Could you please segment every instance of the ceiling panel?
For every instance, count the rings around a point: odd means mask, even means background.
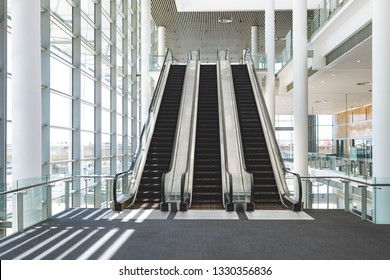
[[[242,51],[250,46],[250,35],[252,26],[258,26],[259,34],[259,52],[264,53],[264,11],[224,12],[177,12],[175,0],[151,0],[151,12],[156,26],[166,26],[166,44],[168,48],[171,48],[175,57],[179,61],[186,61],[186,56],[189,49],[200,49],[202,61],[207,62],[211,62],[215,61],[217,48],[224,49],[229,48],[232,61],[237,61],[241,60]],[[284,38],[291,29],[292,23],[292,11],[275,11],[275,37]],[[277,54],[281,52],[286,44],[283,40],[275,41]],[[232,18],[232,23],[222,24],[218,22],[218,18]]]

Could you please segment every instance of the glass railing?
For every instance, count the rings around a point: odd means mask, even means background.
[[[0,193],[0,238],[16,232],[20,232],[29,227],[71,208],[75,208],[79,207],[86,208],[107,208],[111,207],[112,201],[112,184],[114,176],[91,175],[85,176],[68,176],[47,176],[23,180],[13,183],[7,191]]]
[[[372,178],[372,158],[361,158],[341,157],[330,154],[326,154],[310,153],[308,158],[309,162],[309,167],[315,169],[332,171],[341,175],[341,174],[348,178],[353,178],[363,180],[370,182]]]
[[[306,187],[306,200],[305,209],[341,209],[359,216],[364,220],[368,220],[377,223],[383,223],[384,219],[388,225],[390,222],[390,216],[388,215],[390,208],[388,201],[390,198],[390,178],[373,179],[374,183],[369,183],[365,181],[355,179],[336,176],[310,176],[302,178]]]
[[[150,55],[149,62],[149,70],[152,71],[160,71],[164,65],[165,55]]]
[[[308,37],[311,38],[313,34],[319,30],[325,23],[344,3],[348,2],[348,0],[325,0],[327,1],[322,1],[321,5],[316,9],[313,12],[313,18],[309,21],[308,26]]]
[[[313,11],[313,18],[309,19],[308,26],[308,38],[310,39],[327,21],[330,17],[336,13],[343,4],[350,0],[326,0],[323,4]],[[292,58],[293,50],[292,31],[290,30],[287,34],[282,40],[286,42],[285,48],[283,50],[276,58],[275,63],[275,73],[279,72]]]
[[[265,54],[250,54],[252,55],[253,65],[254,66],[256,70],[267,70],[267,55]]]
[[[275,59],[275,71],[276,73],[280,71],[292,58],[293,51],[292,36],[292,31],[290,30],[287,34],[283,41],[285,41],[285,47],[282,51]]]

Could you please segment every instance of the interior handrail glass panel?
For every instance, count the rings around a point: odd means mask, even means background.
[[[217,74],[218,96],[218,113],[220,136],[221,163],[222,176],[221,181],[222,179],[223,199],[223,204],[226,209],[234,206],[233,201],[233,192],[232,177],[228,170],[226,157],[227,159],[228,151],[226,145],[226,135],[225,131],[226,131],[225,123],[223,119],[223,113],[224,109],[222,99],[222,95],[220,90],[221,86],[220,87],[219,71],[217,66]],[[221,54],[219,49],[217,49],[217,64],[218,66]]]
[[[0,218],[0,230],[1,234],[0,238],[16,232],[21,232],[25,229],[74,207],[95,208],[110,208],[112,203],[112,182],[115,176],[105,175],[87,175],[55,176],[49,175],[35,178],[30,178],[22,180],[21,184],[16,183],[6,191],[0,193],[0,200],[5,203]]]
[[[243,151],[238,115],[231,68],[227,49],[224,56],[219,53],[217,62],[218,84],[218,90],[221,113],[220,117],[222,122],[222,128],[224,148],[224,160],[222,164],[225,171],[225,178],[226,184],[224,189],[226,194],[224,199],[228,201],[226,209],[229,210],[234,210],[234,203],[241,202],[251,203],[251,190],[253,187],[253,175],[246,170]]]
[[[180,206],[181,210],[187,210],[190,202],[192,186],[194,154],[195,150],[196,123],[197,113],[200,63],[198,52],[189,50],[186,70],[183,88],[183,91],[177,124],[171,162],[169,171],[163,174],[162,181],[162,205],[161,210],[168,211],[168,203],[173,203],[180,202]]]
[[[247,49],[244,54],[245,62],[247,66],[255,96],[256,104],[258,108],[259,115],[263,129],[268,148],[272,166],[274,171],[275,177],[281,198],[281,201],[289,208],[298,211],[302,210],[302,184],[298,184],[298,189],[299,193],[292,196],[288,188],[285,177],[286,168],[283,161],[270,118],[263,94],[256,75],[256,71],[254,67],[252,57],[249,49]],[[292,173],[295,177],[298,174]]]
[[[164,90],[170,67],[172,63],[173,59],[172,51],[168,48],[164,61],[156,87],[152,98],[147,117],[140,136],[140,143],[134,155],[130,168],[126,171],[118,173],[115,176],[113,186],[114,209],[118,211],[122,210],[124,204],[131,204],[135,197],[136,187],[143,169],[142,167],[146,160],[147,153],[153,132],[159,108]]]

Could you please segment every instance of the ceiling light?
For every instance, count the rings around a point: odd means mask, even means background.
[[[372,81],[367,81],[369,82],[360,82],[356,84],[359,85],[359,86],[372,84]]]
[[[218,23],[225,24],[232,23],[233,19],[232,17],[228,18],[218,18]]]
[[[358,63],[359,63],[362,61],[360,60],[355,61]]]

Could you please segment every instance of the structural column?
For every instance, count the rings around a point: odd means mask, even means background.
[[[390,115],[388,104],[390,104],[390,85],[388,81],[388,66],[390,63],[390,55],[389,51],[390,45],[390,35],[387,29],[390,23],[390,1],[386,0],[376,0],[372,2],[373,12],[373,16],[372,23],[373,27],[372,58],[373,93],[372,97],[373,103],[373,142],[374,146],[373,151],[373,172],[374,182],[379,183],[390,183],[390,173],[389,169],[390,163],[390,147],[389,143],[390,133],[389,127]],[[375,208],[374,218],[374,222],[380,224],[390,224],[390,187],[379,187],[374,190],[374,203]]]
[[[131,1],[131,9],[133,13],[131,17],[131,26],[134,31],[131,32],[131,36],[129,44],[131,44],[132,47],[129,54],[132,65],[131,73],[129,78],[131,82],[130,86],[131,96],[131,158],[133,158],[139,144],[140,131],[139,127],[138,118],[138,113],[139,109],[138,104],[138,93],[139,89],[137,81],[137,73],[135,65],[138,63],[138,54],[137,33],[136,31],[138,27],[137,25],[138,23],[137,1]]]
[[[159,26],[158,29],[158,64],[160,68],[162,68],[164,60],[164,56],[166,52],[166,28],[163,26]]]
[[[0,192],[6,191],[7,163],[7,94],[7,27],[7,1],[0,1]],[[6,221],[7,213],[6,200],[6,196],[0,196],[0,221]],[[6,235],[6,230],[0,227],[0,238]]]
[[[265,19],[265,42],[267,62],[266,88],[266,95],[265,93],[266,102],[270,118],[273,126],[275,126],[275,7],[274,0],[266,0]]]
[[[12,6],[13,60],[13,70],[12,74],[13,88],[13,106],[12,123],[13,133],[12,148],[13,158],[12,162],[13,174],[13,181],[17,180],[41,176],[41,167],[42,163],[41,148],[41,132],[42,128],[41,113],[41,15],[41,1],[35,1],[13,0]]]
[[[257,54],[258,52],[258,26],[252,26],[251,29],[251,53],[253,54]]]
[[[141,3],[141,116],[141,121],[143,126],[147,117],[149,107],[151,100],[151,80],[149,72],[149,64],[151,48],[151,4],[150,0],[142,0]]]
[[[308,86],[307,63],[307,1],[297,0],[293,0],[293,64],[294,88],[293,92],[294,127],[294,170],[302,176],[306,176],[308,172]],[[306,194],[305,189],[302,197],[305,198]],[[297,194],[299,190],[295,189],[295,194]]]

